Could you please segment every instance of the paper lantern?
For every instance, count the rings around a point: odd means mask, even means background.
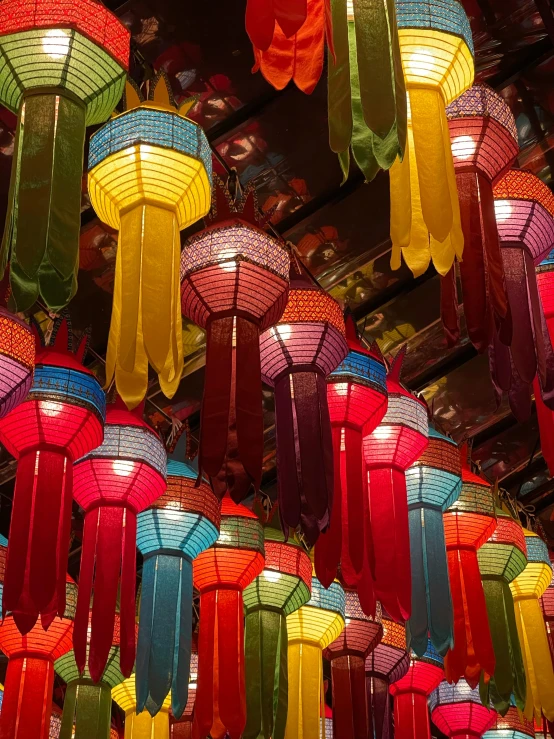
[[[429,640],[427,651],[421,657],[411,652],[410,665],[408,671],[405,676],[391,685],[390,692],[394,697],[394,719],[395,739],[431,739],[429,712],[427,703],[428,697],[438,686],[444,677],[443,660]]]
[[[216,177],[214,216],[209,227],[191,237],[185,245],[181,260],[181,297],[183,314],[207,330],[207,352],[198,468],[209,475],[219,498],[228,490],[237,504],[247,496],[252,485],[257,492],[260,485],[263,459],[263,418],[259,339],[260,333],[279,320],[286,305],[290,256],[284,241],[279,241],[257,226],[257,201],[253,186],[248,187],[242,199],[233,204],[229,192],[220,180]]]
[[[18,116],[7,216],[0,256],[0,278],[9,259],[12,297],[18,311],[28,310],[40,295],[50,311],[57,312],[67,304],[77,290],[82,174],[86,127],[104,122],[110,115],[121,97],[129,60],[130,32],[100,1],[88,0],[3,0],[0,24],[0,102]]]
[[[405,470],[418,459],[428,445],[428,420],[426,405],[402,386],[399,379],[403,357],[403,353],[396,357],[387,377],[388,399],[388,409],[381,423],[363,442],[364,457],[368,470],[368,493],[371,534],[375,555],[375,591],[385,610],[395,621],[402,621],[410,617],[411,603],[410,541]]]
[[[408,644],[418,656],[423,656],[428,650],[428,633],[432,646],[443,655],[453,643],[453,615],[444,530],[443,512],[457,500],[462,488],[460,453],[454,442],[429,426],[429,445],[419,458],[406,472],[406,485],[408,497],[410,541],[410,554],[412,573],[412,614],[408,623]]]
[[[183,363],[182,326],[179,292],[180,231],[204,216],[210,208],[211,178],[211,150],[202,129],[184,116],[192,102],[184,102],[179,111],[173,106],[165,77],[159,76],[150,83],[151,98],[144,102],[129,82],[126,88],[126,110],[113,118],[90,138],[88,189],[92,205],[101,220],[120,232],[115,272],[114,297],[106,361],[106,381],[108,385],[114,376],[117,390],[129,408],[137,407],[147,390],[149,362],[157,373],[162,391],[172,398],[180,382]]]
[[[287,617],[288,643],[288,712],[286,724],[285,739],[301,739],[318,736],[320,724],[320,710],[323,703],[323,674],[322,651],[338,637],[345,627],[345,598],[344,591],[338,582],[333,582],[326,591],[316,577],[312,577],[311,599],[307,604]]]
[[[333,53],[328,54],[328,114],[331,149],[338,154],[345,181],[349,174],[350,150],[367,181],[372,180],[380,169],[390,169],[397,156],[402,156],[406,146],[407,114],[406,91],[402,67],[394,2],[379,0],[367,3],[349,0],[331,3]]]
[[[281,522],[284,535],[300,526],[308,544],[313,546],[321,530],[329,526],[334,485],[332,439],[325,378],[338,366],[348,353],[343,316],[338,303],[309,279],[296,262],[291,269],[291,287],[285,312],[275,326],[265,331],[260,339],[262,378],[275,389],[275,416],[278,470],[278,493]]]
[[[223,739],[227,730],[233,739],[241,736],[246,724],[244,645],[243,591],[264,569],[263,530],[255,514],[245,507],[237,505],[226,496],[222,502],[219,539],[211,547],[197,556],[193,563],[194,586],[200,591],[200,621],[198,643],[199,666],[193,730],[196,736],[211,735],[212,739]]]
[[[8,662],[0,720],[0,736],[12,739],[48,739],[54,679],[54,661],[71,649],[73,624],[77,592],[77,587],[71,578],[66,576],[66,588],[65,609],[61,617],[54,615],[46,632],[39,623],[22,636],[16,622],[11,615],[6,616],[0,624],[0,649],[8,658]]]
[[[366,671],[366,687],[368,718],[369,737],[378,737],[382,739],[393,739],[394,735],[393,724],[393,715],[389,690],[391,684],[399,680],[407,673],[410,663],[409,655],[406,649],[406,634],[405,627],[401,624],[396,623],[387,618],[382,618],[383,634],[381,641],[366,659],[365,667]]]
[[[535,533],[524,529],[528,562],[523,572],[509,584],[513,595],[517,628],[524,661],[527,687],[526,701],[524,713],[530,721],[534,717],[539,721],[542,712],[549,721],[554,721],[554,672],[543,618],[539,600],[552,580],[552,570],[546,545]]]
[[[446,275],[457,257],[461,259],[464,243],[445,107],[472,85],[474,72],[472,37],[469,22],[461,4],[454,0],[399,0],[396,6],[400,50],[408,95],[408,127],[407,144],[402,161],[397,160],[390,169],[392,269],[400,268],[401,254],[415,277],[425,272],[431,260],[440,275]]]
[[[125,726],[124,739],[169,739],[170,733],[169,717],[170,699],[169,694],[159,711],[153,718],[147,710],[137,714],[135,677],[135,673],[112,689],[112,698],[125,713]]]
[[[554,336],[554,252],[550,252],[548,256],[536,267],[536,279],[541,305],[551,344]],[[540,433],[541,447],[541,452],[548,466],[550,475],[554,476],[554,417],[551,410],[545,404],[542,398],[540,386],[536,376],[533,382],[533,390]]]
[[[346,319],[346,335],[350,351],[345,360],[327,377],[327,397],[331,423],[335,477],[333,496],[333,510],[329,528],[325,534],[319,537],[315,549],[315,570],[319,579],[326,588],[335,578],[340,563],[342,580],[350,587],[355,587],[360,579],[366,558],[373,566],[373,548],[371,542],[364,539],[370,535],[370,527],[363,522],[369,515],[367,503],[365,465],[363,457],[363,436],[372,432],[381,421],[387,408],[386,368],[378,349],[365,350],[358,338],[356,326],[352,317]]]
[[[454,739],[473,739],[480,738],[494,723],[497,714],[492,710],[481,704],[479,691],[471,688],[464,679],[456,684],[450,684],[443,680],[429,698],[432,721],[439,730],[448,737]]]
[[[153,429],[142,420],[142,406],[134,412],[128,411],[123,402],[119,400],[107,411],[104,443],[77,462],[74,469],[74,497],[85,512],[78,599],[74,633],[75,656],[79,670],[83,670],[87,661],[87,646],[89,623],[89,610],[92,599],[92,612],[90,618],[90,647],[88,657],[88,667],[93,681],[98,681],[104,670],[113,641],[116,607],[119,592],[121,633],[120,642],[122,674],[130,676],[135,660],[135,604],[137,515],[163,493],[166,487],[166,456],[163,444]]]
[[[543,594],[540,600],[541,609],[543,614],[551,655],[554,663],[554,573],[550,584]],[[551,564],[554,556],[552,553],[549,553]]]
[[[32,385],[35,356],[35,341],[31,331],[25,322],[6,310],[0,307],[0,418],[4,417],[25,399]]]
[[[509,708],[504,716],[497,714],[495,721],[491,728],[485,733],[483,739],[526,739],[529,737],[535,738],[535,733],[533,723],[529,721],[518,711],[517,707],[513,706]]]
[[[367,704],[365,684],[365,661],[368,654],[378,646],[383,634],[381,609],[379,605],[374,619],[365,615],[355,591],[345,590],[345,627],[341,634],[325,649],[323,656],[331,662],[331,669],[333,700],[333,735],[337,739],[355,739],[367,735]]]
[[[49,346],[37,348],[33,385],[26,399],[0,421],[0,440],[10,454],[18,460],[3,597],[3,613],[10,612],[22,634],[31,630],[40,614],[43,627],[47,628],[54,616],[63,614],[65,607],[65,582],[69,545],[73,483],[73,461],[102,443],[105,412],[105,396],[97,380],[82,364],[88,337],[83,338],[73,355],[73,338],[66,318],[56,322]]]
[[[495,668],[495,658],[489,625],[485,598],[478,565],[477,551],[489,538],[496,528],[495,508],[489,483],[469,469],[467,461],[467,448],[462,450],[462,489],[458,499],[443,515],[454,620],[454,644],[445,657],[445,672],[448,682],[456,682],[463,676],[473,687],[478,683],[481,670],[493,676]]]
[[[487,608],[488,617],[496,663],[494,675],[488,682],[481,680],[481,693],[485,704],[492,702],[495,709],[502,713],[508,709],[513,694],[518,708],[524,710],[526,693],[526,684],[523,660],[516,623],[513,598],[509,583],[522,573],[527,564],[525,537],[520,523],[503,510],[497,509],[497,528],[478,551],[478,560]]]
[[[191,653],[189,679],[187,702],[181,717],[179,720],[174,720],[170,725],[170,733],[171,739],[193,739],[193,725],[194,707],[196,698],[198,665],[198,653],[194,644]]]
[[[333,739],[333,719],[328,717],[320,718],[320,739]]]
[[[244,590],[245,624],[245,671],[247,724],[242,736],[246,739],[283,739],[285,730],[288,704],[288,650],[287,617],[310,600],[311,584],[311,562],[305,551],[290,539],[286,543],[282,531],[265,527],[265,563],[263,572]]]
[[[525,420],[531,413],[531,384],[537,375],[544,402],[554,408],[554,354],[538,293],[535,268],[554,247],[554,197],[547,186],[532,173],[511,169],[494,186],[495,211],[505,275],[508,300],[512,319],[512,336],[510,346],[506,346],[496,331],[489,349],[489,361],[492,380],[498,396],[507,393],[512,411],[518,420]]]
[[[219,534],[220,512],[219,501],[205,482],[195,485],[197,475],[188,464],[176,460],[175,456],[168,461],[167,491],[138,516],[137,545],[143,556],[143,567],[136,668],[137,704],[139,712],[146,708],[154,716],[171,690],[172,714],[179,719],[187,703],[192,631],[192,603],[193,597],[192,560],[217,540]]]

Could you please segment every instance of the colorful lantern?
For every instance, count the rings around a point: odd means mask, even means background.
[[[264,569],[263,529],[255,514],[243,506],[238,506],[226,496],[222,501],[220,535],[214,545],[197,556],[193,563],[194,586],[200,591],[200,620],[198,644],[199,667],[193,732],[198,736],[212,735],[212,739],[223,739],[227,730],[233,739],[240,737],[246,725],[246,703],[245,696],[243,591]]]
[[[404,388],[400,382],[400,372],[404,354],[400,353],[395,359],[387,377],[388,399],[388,409],[380,425],[369,435],[364,438],[363,449],[368,472],[368,493],[371,533],[366,533],[366,543],[372,540],[375,554],[375,591],[385,610],[395,621],[402,621],[410,617],[411,605],[410,538],[408,520],[408,509],[405,470],[418,459],[428,444],[428,420],[426,405]]]
[[[136,515],[162,494],[166,487],[166,456],[164,447],[154,430],[142,420],[142,406],[134,412],[128,411],[123,402],[119,400],[107,411],[104,443],[77,462],[74,469],[74,497],[85,512],[78,599],[74,633],[75,658],[80,672],[84,669],[87,659],[87,647],[89,623],[89,610],[92,602],[90,621],[90,647],[88,657],[88,667],[93,681],[97,682],[104,671],[113,640],[118,590],[120,595],[120,664],[123,675],[130,676],[135,659]]]
[[[496,665],[494,674],[488,682],[481,678],[481,692],[484,704],[492,703],[495,709],[501,713],[507,711],[513,694],[519,710],[524,710],[526,694],[525,672],[516,623],[513,598],[509,583],[522,573],[527,564],[525,537],[520,523],[503,510],[497,509],[497,528],[477,552],[478,560],[486,603]]]
[[[125,728],[124,739],[169,739],[169,717],[170,699],[168,695],[159,712],[153,717],[146,711],[137,714],[135,677],[134,673],[112,690],[112,698],[125,713]]]
[[[260,336],[262,376],[267,383],[274,387],[276,438],[277,443],[279,512],[285,536],[300,525],[307,543],[313,546],[321,530],[329,526],[333,491],[333,464],[332,439],[325,378],[338,366],[348,353],[343,316],[338,303],[309,279],[296,263],[291,268],[291,287],[286,309],[278,323]]]
[[[463,260],[459,264],[465,319],[470,340],[478,351],[483,352],[488,346],[495,326],[502,326],[502,336],[509,343],[511,331],[510,315],[495,216],[492,185],[512,164],[519,151],[517,131],[513,114],[503,98],[486,85],[479,84],[473,86],[448,106],[446,110],[460,206],[461,223],[464,240]],[[456,344],[460,338],[456,270],[454,265],[441,282],[441,314],[447,340],[450,345]]]
[[[554,663],[554,573],[550,584],[540,599],[540,603],[544,619],[551,655]],[[549,552],[551,564],[551,566],[554,555]]]
[[[65,582],[69,545],[73,483],[73,462],[102,443],[105,412],[105,396],[97,380],[81,363],[87,347],[87,336],[80,342],[76,354],[72,354],[73,338],[66,318],[56,322],[49,345],[37,349],[33,384],[26,399],[0,421],[0,441],[18,461],[3,596],[4,613],[10,612],[22,634],[31,631],[40,613],[43,628],[47,628],[54,616],[65,612]]]
[[[393,739],[394,735],[393,726],[393,717],[389,692],[391,684],[399,680],[407,673],[410,663],[409,655],[406,650],[406,632],[404,626],[394,622],[387,618],[382,618],[383,634],[381,641],[365,660],[369,736],[384,739]]]
[[[453,0],[400,0],[396,4],[399,42],[408,96],[408,129],[407,144],[402,161],[397,160],[390,170],[392,269],[400,268],[401,254],[415,277],[425,272],[431,260],[439,273],[446,276],[457,257],[461,259],[464,243],[460,218],[460,212],[445,107],[465,91],[474,82],[473,43],[469,22],[461,4]]]
[[[264,531],[265,564],[263,572],[244,590],[245,624],[245,667],[247,723],[243,735],[244,739],[283,739],[287,719],[288,679],[288,654],[287,617],[309,601],[312,581],[310,559],[303,549],[291,541],[285,542],[281,531],[267,527]]]
[[[434,650],[444,654],[453,643],[453,618],[443,520],[443,512],[457,500],[462,487],[460,455],[455,443],[429,426],[429,445],[419,458],[406,472],[406,485],[408,497],[411,566],[412,570],[412,614],[408,623],[408,644],[419,657],[428,652],[428,633]]]
[[[405,676],[391,685],[390,692],[394,697],[394,739],[431,739],[428,703],[428,697],[438,686],[444,677],[443,660],[429,640],[427,651],[421,657],[412,652],[408,671]]]
[[[520,421],[528,418],[531,411],[531,385],[537,375],[543,400],[554,408],[554,354],[538,293],[535,268],[554,247],[554,197],[547,186],[532,173],[511,169],[494,185],[495,210],[508,298],[512,320],[512,337],[510,346],[505,346],[497,331],[489,348],[489,358],[491,377],[498,396],[507,391],[512,412]]]
[[[367,656],[379,643],[383,634],[381,609],[379,605],[374,619],[364,614],[356,592],[351,590],[345,590],[345,628],[336,640],[325,649],[323,656],[331,662],[331,669],[333,700],[333,735],[337,739],[356,739],[367,734],[367,704],[365,684],[365,661]]]
[[[311,598],[307,604],[287,617],[288,643],[288,712],[286,724],[285,739],[299,739],[318,736],[320,725],[320,712],[323,702],[323,674],[322,651],[338,637],[345,627],[345,597],[343,589],[338,582],[333,582],[326,591],[316,577],[312,577]]]
[[[546,545],[535,533],[524,529],[528,562],[523,572],[509,584],[513,595],[518,634],[524,661],[527,687],[526,703],[524,712],[529,721],[534,717],[539,721],[542,713],[550,721],[554,721],[554,671],[549,649],[547,636],[539,600],[552,580],[552,570]]]
[[[184,710],[180,719],[171,722],[170,733],[171,739],[193,739],[193,723],[194,709],[196,697],[198,668],[198,655],[196,647],[193,646],[191,653],[189,678],[187,702]]]
[[[481,737],[487,730],[493,726],[497,715],[494,711],[481,704],[479,691],[470,687],[464,679],[456,684],[450,684],[443,680],[429,698],[432,721],[443,734],[452,739],[475,739]]]
[[[35,342],[32,332],[24,321],[0,307],[0,418],[4,417],[25,399],[32,385],[35,359]]]
[[[495,721],[491,728],[484,734],[483,739],[526,739],[529,737],[535,739],[535,733],[533,723],[529,721],[518,711],[517,707],[513,706],[507,710],[504,716],[497,714]]]
[[[82,177],[86,127],[104,122],[108,118],[121,97],[129,60],[130,32],[100,1],[87,0],[3,0],[0,24],[0,102],[18,116],[7,216],[0,256],[0,278],[9,259],[12,297],[18,311],[28,310],[40,295],[47,307],[55,312],[64,307],[76,292],[78,264]]]
[[[162,392],[172,398],[180,382],[183,363],[182,326],[179,292],[180,231],[204,216],[210,208],[211,178],[211,150],[202,129],[185,117],[191,101],[185,102],[178,111],[172,103],[166,78],[160,76],[151,83],[151,98],[145,102],[129,82],[126,88],[126,110],[113,118],[90,138],[88,189],[93,207],[101,220],[120,232],[115,274],[114,298],[106,362],[106,383],[110,383],[114,375],[118,392],[130,409],[137,406],[145,396],[148,383],[148,363],[152,365],[158,375]]]
[[[495,657],[488,620],[486,604],[476,551],[489,539],[496,527],[495,509],[489,483],[469,470],[467,462],[467,448],[462,450],[462,488],[459,498],[443,515],[454,620],[454,645],[446,654],[444,666],[448,682],[456,682],[463,676],[470,684],[477,685],[481,670],[493,676],[495,668]]]
[[[315,549],[315,570],[319,579],[326,588],[336,577],[337,568],[340,563],[342,580],[350,587],[355,587],[360,579],[368,551],[373,561],[371,542],[365,542],[366,531],[370,535],[369,525],[364,525],[364,518],[369,516],[367,505],[365,464],[363,457],[363,436],[372,432],[381,421],[387,408],[386,372],[384,363],[378,349],[367,350],[361,345],[353,318],[349,316],[346,320],[346,334],[349,350],[347,357],[327,378],[327,396],[332,432],[335,479],[333,495],[333,510],[328,531],[318,539]]]
[[[6,616],[0,624],[0,648],[8,658],[8,662],[0,720],[0,736],[12,739],[48,739],[49,735],[55,660],[71,649],[73,624],[77,592],[77,587],[71,578],[66,576],[66,588],[65,609],[61,617],[54,615],[46,632],[39,623],[30,629],[25,635],[21,634],[17,624],[11,615]]]
[[[260,486],[263,458],[263,419],[259,334],[280,319],[286,304],[290,258],[286,244],[267,234],[256,225],[258,208],[253,186],[249,187],[240,201],[234,204],[222,181],[215,179],[215,213],[210,226],[189,239],[184,248],[181,260],[181,294],[183,314],[207,330],[207,353],[198,468],[209,476],[220,498],[228,491],[237,504],[247,496],[252,485],[256,491]]]
[[[536,268],[536,279],[541,305],[551,344],[554,338],[554,274],[554,251],[549,254]],[[550,475],[554,477],[554,417],[551,410],[547,407],[542,399],[540,386],[536,376],[533,382],[533,390],[540,433],[541,447],[541,452],[548,466]]]
[[[192,632],[192,603],[193,597],[192,560],[216,541],[219,534],[220,513],[219,502],[208,485],[202,482],[195,486],[197,475],[191,467],[175,458],[181,450],[180,443],[168,463],[167,491],[138,516],[137,545],[143,556],[143,566],[136,668],[137,706],[139,712],[146,708],[153,716],[160,709],[170,690],[173,717],[179,719],[187,703]]]

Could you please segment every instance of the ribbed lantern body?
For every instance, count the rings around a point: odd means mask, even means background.
[[[125,713],[125,726],[124,739],[170,739],[170,719],[169,715],[170,703],[169,694],[159,711],[153,718],[147,710],[137,714],[135,675],[134,672],[130,677],[112,689],[112,698]]]
[[[542,309],[551,344],[554,336],[554,252],[550,252],[546,258],[536,267],[536,279]],[[542,398],[537,378],[534,379],[533,389],[541,439],[541,452],[548,465],[551,476],[554,472],[554,417],[552,411],[547,407]]]
[[[385,610],[394,620],[403,621],[411,616],[411,586],[410,541],[405,470],[418,459],[428,445],[428,428],[427,411],[425,405],[401,385],[392,370],[387,379],[388,397],[387,411],[379,426],[363,440],[363,452],[368,471],[368,495],[370,531],[366,535],[368,541],[372,541],[375,559],[375,591]]]
[[[300,525],[307,542],[314,544],[321,530],[329,526],[334,485],[332,439],[325,378],[338,366],[348,353],[343,316],[338,303],[320,288],[292,269],[291,274],[291,287],[286,308],[278,323],[260,336],[261,367],[263,379],[274,388],[275,398],[277,455],[280,473],[278,479],[279,511],[284,534]]]
[[[31,331],[25,322],[0,307],[0,418],[4,417],[25,399],[32,385],[35,356],[35,342]]]
[[[167,491],[138,516],[137,545],[143,557],[143,562],[139,630],[136,667],[137,703],[139,712],[145,708],[153,715],[160,709],[170,690],[173,717],[179,719],[187,703],[192,631],[192,604],[193,594],[192,561],[215,542],[219,534],[220,516],[219,502],[209,486],[203,482],[196,486],[197,473],[185,463],[170,459],[167,466]]]
[[[412,582],[412,615],[408,623],[408,640],[412,650],[420,657],[428,651],[428,633],[433,648],[443,655],[453,642],[453,613],[449,580],[443,518],[443,512],[457,500],[462,487],[460,455],[456,443],[430,427],[428,445],[419,458],[406,472],[406,485],[408,501]]]
[[[494,723],[497,714],[492,710],[482,705],[478,690],[472,690],[465,680],[461,680],[456,685],[443,681],[430,696],[429,703],[432,720],[439,730],[452,739],[476,739],[481,737]]]
[[[191,652],[189,680],[187,703],[180,719],[171,721],[170,724],[170,735],[171,739],[193,739],[193,719],[196,696],[198,671],[198,654],[195,647]]]
[[[489,675],[494,674],[495,660],[487,613],[485,598],[479,570],[477,551],[487,540],[496,528],[495,509],[489,484],[482,478],[471,472],[462,459],[462,489],[458,499],[443,515],[452,601],[454,616],[454,645],[445,656],[445,673],[448,681],[457,681],[461,676],[476,686],[482,669]]]
[[[93,680],[98,680],[104,669],[113,639],[117,599],[119,589],[121,630],[121,668],[124,676],[131,673],[135,659],[135,628],[136,534],[137,514],[162,494],[166,487],[166,456],[164,447],[157,435],[142,419],[140,414],[131,414],[121,401],[107,411],[104,444],[78,461],[75,466],[74,496],[85,512],[79,591],[74,633],[74,648],[78,667],[83,670],[86,661],[87,639],[91,598],[89,668]]]
[[[102,123],[108,118],[121,97],[129,60],[130,32],[102,3],[92,0],[4,0],[0,22],[0,102],[18,116],[8,211],[2,244],[2,273],[9,257],[12,293],[18,312],[30,308],[39,295],[54,313],[64,307],[76,292],[77,280],[82,176],[86,126]]]
[[[194,724],[194,730],[200,737],[209,734],[215,739],[223,739],[226,731],[238,739],[244,730],[246,721],[244,654],[243,590],[263,571],[264,561],[263,530],[255,514],[243,506],[234,504],[230,498],[226,497],[222,500],[220,534],[215,544],[195,558],[193,565],[194,586],[200,591],[200,606],[201,614],[198,644],[199,665]]]
[[[207,352],[199,456],[199,468],[211,477],[221,498],[228,488],[234,500],[238,503],[247,496],[252,484],[257,491],[260,485],[263,459],[263,425],[262,388],[259,341],[260,333],[278,321],[286,306],[289,280],[290,256],[284,244],[246,220],[237,218],[217,223],[192,237],[187,241],[181,257],[181,297],[183,314],[206,329]]]
[[[484,734],[483,739],[528,739],[528,737],[535,739],[535,733],[532,722],[528,721],[525,717],[520,714],[515,706],[511,706],[504,716],[497,714],[495,721],[492,727]]]
[[[102,443],[105,412],[105,396],[96,378],[68,351],[66,325],[59,326],[56,345],[37,351],[33,385],[25,400],[0,421],[0,441],[18,461],[3,596],[4,613],[11,612],[22,633],[30,631],[40,614],[44,628],[56,614],[62,615],[65,609],[65,588],[73,490],[73,462]]]
[[[180,231],[208,213],[211,201],[211,150],[202,129],[169,105],[147,102],[115,117],[90,138],[88,189],[92,204],[101,221],[120,231],[114,289],[114,301],[106,361],[107,382],[115,376],[117,390],[130,409],[137,406],[144,397],[148,382],[148,364],[152,366],[158,375],[163,393],[172,398],[180,382],[183,359],[181,308],[179,302]]]
[[[446,110],[460,206],[461,223],[464,239],[464,256],[459,268],[463,294],[464,314],[470,339],[477,350],[483,352],[487,347],[495,327],[494,320],[500,325],[506,322],[506,326],[502,329],[503,337],[510,339],[510,318],[494,208],[492,185],[512,164],[519,150],[516,125],[512,112],[503,98],[486,85],[479,84],[473,86],[448,106]],[[454,267],[441,283],[441,312],[447,339],[452,345],[460,338],[456,278]]]
[[[338,638],[325,649],[323,656],[331,662],[331,668],[333,699],[333,736],[337,739],[354,739],[367,733],[367,702],[365,684],[365,661],[368,654],[379,644],[383,634],[381,609],[379,605],[374,619],[363,613],[357,593],[352,590],[345,590],[345,628]]]
[[[323,678],[322,651],[340,635],[345,625],[345,598],[344,591],[338,582],[333,582],[327,590],[313,576],[310,600],[307,604],[287,617],[288,643],[288,677],[289,691],[288,712],[285,735],[285,739],[302,739],[308,736],[317,737],[319,733]]]

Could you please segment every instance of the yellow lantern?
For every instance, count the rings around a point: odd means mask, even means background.
[[[171,694],[169,693],[158,713],[153,718],[147,710],[143,710],[140,714],[136,714],[137,700],[136,702],[135,672],[130,677],[112,689],[112,698],[125,713],[125,728],[124,739],[169,739],[170,734],[169,717],[169,712],[171,701]]]
[[[527,551],[528,564],[521,574],[509,584],[513,595],[517,627],[525,667],[527,691],[524,714],[530,721],[534,716],[539,722],[542,712],[549,721],[554,721],[554,673],[544,621],[539,600],[549,585],[552,577],[552,570],[546,544],[534,532],[524,529]]]
[[[456,0],[399,0],[396,4],[401,55],[408,94],[408,138],[403,160],[395,162],[390,170],[392,269],[400,268],[402,255],[415,277],[425,272],[431,260],[439,273],[445,275],[451,267],[456,256],[460,259],[463,249],[463,237],[449,133],[445,107],[471,86],[474,77],[473,46],[470,25],[461,4]]]
[[[91,203],[101,220],[120,232],[116,267],[112,315],[106,365],[106,383],[110,382],[114,375],[118,392],[129,408],[137,407],[147,391],[149,362],[158,374],[162,391],[171,399],[179,385],[183,364],[183,343],[179,284],[180,254],[180,231],[204,216],[211,206],[211,150],[202,129],[184,116],[191,104],[186,102],[177,110],[172,103],[166,77],[160,76],[151,86],[151,98],[146,102],[129,82],[126,88],[126,111],[113,118],[90,138],[88,187]]]

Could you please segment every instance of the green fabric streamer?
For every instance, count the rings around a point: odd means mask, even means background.
[[[109,739],[110,735],[111,715],[111,687],[104,683],[95,684],[85,678],[69,683],[66,690],[60,735],[60,739],[73,739],[73,729],[75,725],[74,739]]]

